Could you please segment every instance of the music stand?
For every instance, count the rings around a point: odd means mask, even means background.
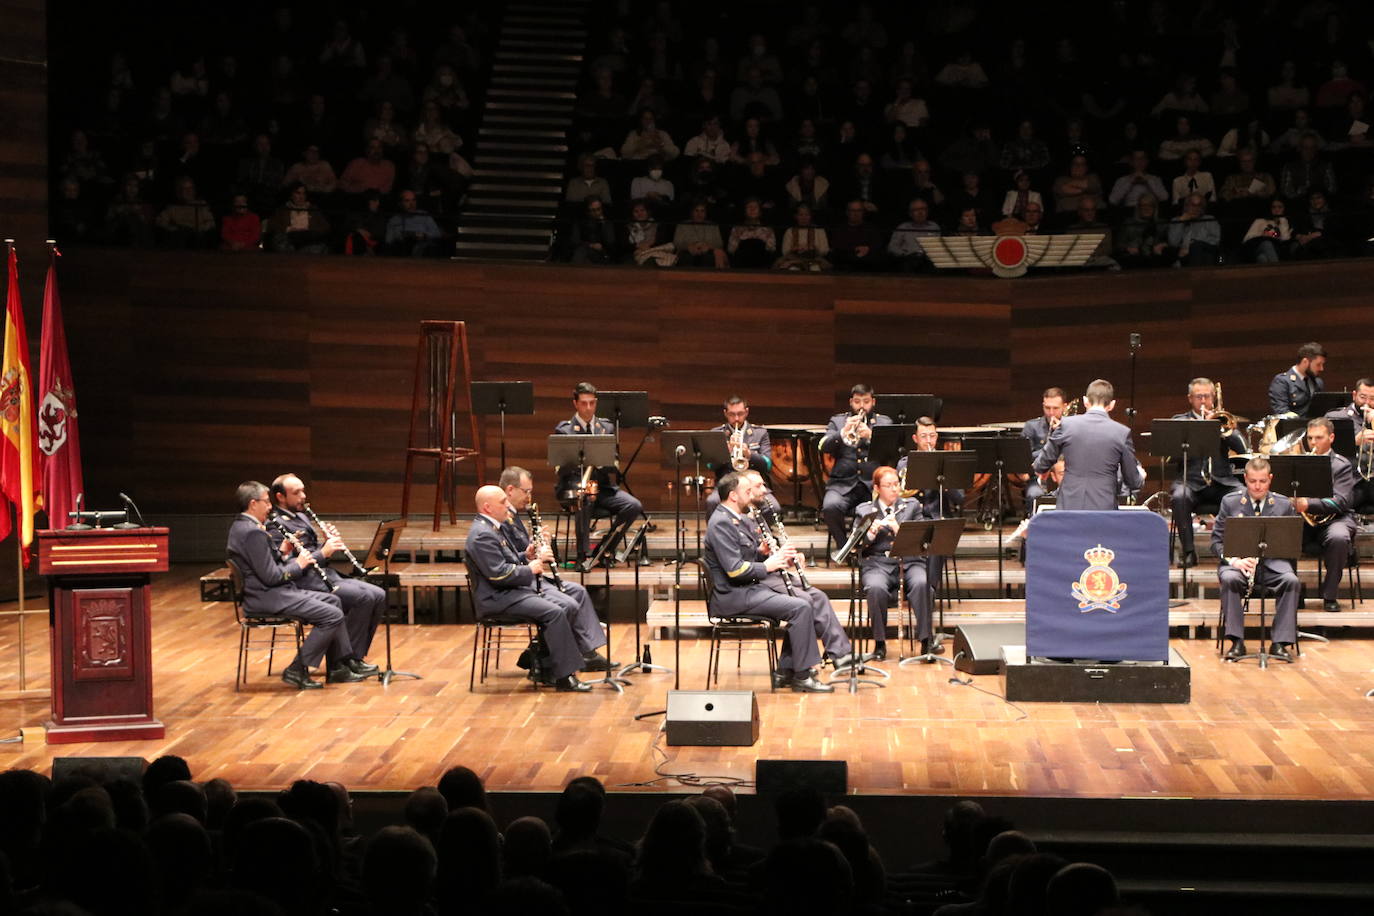
[[[634,610],[635,632],[635,661],[624,666],[617,672],[617,677],[623,677],[637,669],[647,673],[654,670],[670,673],[673,669],[651,663],[647,644],[641,644],[641,635],[639,605],[639,569],[642,564],[634,557],[637,550],[641,557],[647,552],[647,534],[650,526],[647,520],[643,520],[635,531],[627,537],[625,545],[615,556],[616,565],[629,561],[634,571],[634,584],[635,606]]]
[[[874,658],[863,650],[867,640],[867,630],[859,626],[859,605],[861,598],[860,552],[857,548],[863,543],[870,528],[880,517],[881,513],[875,509],[865,517],[856,519],[851,535],[843,546],[831,556],[835,563],[847,562],[851,571],[850,597],[846,628],[851,637],[851,662],[833,670],[830,683],[834,683],[842,678],[848,682],[849,692],[857,694],[859,686],[887,687],[880,681],[859,676],[872,672],[887,680],[891,676],[884,670],[868,663]]]
[[[899,586],[905,582],[902,566],[909,557],[945,558],[955,556],[964,528],[964,519],[953,519],[919,520],[902,523],[888,554],[899,558]],[[943,661],[953,665],[953,661],[933,652],[902,657],[898,664],[902,666],[919,661],[928,664]],[[907,630],[907,642],[909,647],[914,647],[914,618]],[[938,632],[932,639],[932,651],[937,643]],[[929,579],[927,584],[933,595],[934,588]],[[908,613],[910,613],[910,597],[908,593]]]
[[[1345,390],[1341,391],[1323,391],[1314,393],[1308,407],[1307,416],[1313,418],[1323,416],[1331,411],[1340,409],[1351,403],[1353,399],[1350,391]]]
[[[648,391],[599,391],[598,396],[597,413],[609,419],[613,423],[617,440],[622,429],[635,428],[649,428],[649,410]],[[622,470],[618,469],[621,487],[632,494],[634,493],[628,482],[628,473],[648,437],[647,432]]]
[[[953,490],[966,490],[972,486],[977,462],[976,452],[937,449],[932,451],[914,451],[907,454],[905,489],[927,491],[935,489],[938,496],[937,509],[938,517],[943,519],[945,508],[944,498],[946,488]],[[932,563],[934,588],[939,589],[944,563]],[[940,605],[941,629],[944,625],[943,616],[946,602],[942,601]],[[936,636],[937,646],[942,637]]]
[[[868,460],[876,466],[888,466],[895,467],[901,456],[914,449],[914,443],[912,439],[917,427],[913,422],[873,427],[868,450]]]
[[[1332,451],[1349,459],[1354,463],[1357,459],[1358,449],[1355,439],[1355,432],[1354,421],[1346,416],[1339,418],[1328,418],[1333,425],[1334,437]]]
[[[1181,481],[1187,482],[1190,457],[1203,461],[1220,460],[1221,431],[1220,419],[1156,419],[1151,421],[1151,455],[1161,458],[1161,480],[1166,492],[1171,492],[1166,477],[1167,458],[1176,455],[1181,456]],[[1189,567],[1185,564],[1182,568],[1181,596],[1177,602],[1171,602],[1171,608],[1187,603]],[[1172,535],[1178,531],[1178,520],[1171,516],[1172,527],[1170,547],[1173,543]]]
[[[1291,497],[1324,498],[1332,495],[1331,459],[1329,455],[1274,455],[1269,457],[1273,478],[1271,490]]]
[[[914,424],[920,417],[929,417],[938,423],[943,407],[943,398],[928,394],[881,394],[877,399],[881,402],[882,412],[893,419],[894,424]]]
[[[1223,555],[1230,557],[1257,557],[1260,565],[1256,566],[1256,577],[1265,559],[1288,559],[1296,561],[1301,554],[1303,531],[1303,520],[1297,516],[1267,517],[1238,516],[1228,520],[1223,546]],[[1235,661],[1251,658],[1257,658],[1259,667],[1266,668],[1269,655],[1266,650],[1266,627],[1262,601],[1258,652],[1239,656]],[[1242,612],[1242,630],[1244,623],[1244,615],[1248,610],[1249,599],[1247,594]]]
[[[1032,461],[1030,441],[1020,436],[1012,437],[972,438],[964,440],[965,452],[970,445],[977,456],[975,468],[977,473],[989,473],[994,475],[997,495],[995,522],[997,533],[998,580],[999,596],[1004,592],[1004,570],[1002,518],[1004,495],[1004,480],[1007,473],[1030,474]],[[985,490],[983,499],[988,498]]]
[[[571,465],[577,466],[577,478],[589,466],[596,468],[614,464],[616,452],[616,438],[612,435],[568,435],[552,434],[547,437],[547,463],[556,470]],[[578,531],[577,558],[579,562],[586,559],[585,533],[590,530],[591,512],[595,499],[587,499],[584,493],[577,508],[574,524]]]
[[[685,560],[686,538],[681,525],[680,492],[682,484],[681,464],[689,459],[693,462],[694,473],[691,479],[695,498],[694,518],[696,522],[697,556],[702,554],[702,508],[701,489],[704,484],[703,465],[708,464],[729,466],[730,457],[727,433],[723,430],[664,430],[661,434],[662,466],[675,468],[675,487],[678,491],[678,503],[676,521],[677,552],[680,559]]]
[[[471,398],[473,414],[481,415],[500,414],[500,458],[502,471],[506,466],[506,415],[534,415],[534,402],[533,383],[529,381],[473,381],[471,385]]]
[[[399,578],[389,572],[389,564],[396,545],[406,524],[405,519],[396,519],[380,523],[373,537],[364,561],[364,569],[374,569],[380,567],[382,571],[381,575],[369,574],[366,579],[386,589],[399,585]],[[386,666],[379,676],[380,682],[385,686],[392,680],[399,677],[422,679],[420,675],[414,673],[394,670],[392,662],[391,615],[389,606],[382,616],[385,634]]]

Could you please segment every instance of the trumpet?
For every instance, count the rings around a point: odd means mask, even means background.
[[[749,449],[744,440],[748,425],[746,421],[737,428],[731,427],[729,442],[732,469],[736,471],[744,471],[749,465]]]
[[[310,555],[304,546],[299,537],[279,520],[269,516],[265,522],[274,527],[303,555]],[[314,569],[330,592],[338,592],[338,585],[330,581],[326,572],[317,562]]]
[[[849,417],[841,431],[840,436],[842,442],[849,447],[857,447],[860,440],[858,429],[860,425],[866,425],[868,421],[868,414],[863,411],[858,411]]]
[[[334,526],[323,521],[316,515],[307,501],[302,508],[316,526],[329,537],[339,537],[338,529]],[[347,558],[358,573],[364,577],[372,572],[362,566],[357,558],[345,544],[342,548],[342,553]]]
[[[542,522],[539,513],[537,503],[532,501],[528,506],[526,510],[531,526],[530,537],[536,548],[536,556],[541,555],[549,546],[544,536]],[[550,567],[549,574],[554,584],[560,592],[567,593],[566,585],[560,577],[556,562]],[[542,577],[535,577],[536,592],[542,593]]]

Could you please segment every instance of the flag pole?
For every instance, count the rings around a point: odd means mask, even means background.
[[[18,573],[18,587],[17,592],[18,608],[18,665],[19,689],[21,693],[26,690],[26,634],[24,600],[23,556],[21,518],[22,508],[15,505],[15,515],[16,523],[13,528],[16,539],[16,554]],[[15,239],[5,239],[7,255],[15,249]]]

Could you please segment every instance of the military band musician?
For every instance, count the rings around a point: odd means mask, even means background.
[[[921,654],[928,654],[932,646],[931,591],[928,584],[928,557],[894,557],[889,553],[901,524],[927,517],[920,499],[903,497],[898,470],[883,465],[874,471],[874,499],[856,509],[856,525],[871,516],[875,517],[867,532],[865,543],[861,547],[861,581],[874,638],[874,659],[886,659],[887,611],[899,597],[899,574],[905,583],[907,598],[916,621],[917,636],[921,641]]]
[[[1361,511],[1374,504],[1374,469],[1374,378],[1361,378],[1355,384],[1351,402],[1326,414],[1327,418],[1352,420],[1357,450],[1354,491],[1351,506],[1352,510]]]
[[[821,514],[833,542],[838,545],[846,541],[846,516],[861,504],[871,499],[871,477],[874,467],[869,455],[873,426],[892,424],[891,418],[876,412],[876,398],[870,385],[860,383],[852,387],[849,402],[849,411],[832,416],[819,446],[821,452],[834,456],[834,464],[826,485]]]
[[[1064,390],[1058,387],[1049,387],[1042,394],[1042,416],[1026,421],[1022,429],[1021,436],[1030,442],[1033,462],[1044,447],[1051,433],[1058,427],[1064,416],[1066,408],[1066,396]],[[1031,513],[1036,499],[1046,495],[1047,490],[1044,484],[1038,477],[1030,475],[1024,493],[1027,515]]]
[[[1271,415],[1291,413],[1301,417],[1306,417],[1314,394],[1324,390],[1324,383],[1321,376],[1325,368],[1327,354],[1321,343],[1309,342],[1299,348],[1296,363],[1288,369],[1275,375],[1270,384],[1268,395]]]
[[[750,470],[758,472],[762,479],[766,481],[772,465],[770,437],[767,428],[749,423],[750,408],[747,401],[739,395],[732,395],[726,399],[723,405],[724,423],[712,429],[727,433],[727,444],[730,448],[731,462],[729,466],[712,467],[717,479],[732,470],[737,471]],[[720,496],[714,489],[705,502],[705,511],[708,518],[720,504]],[[780,511],[780,506],[770,492],[765,495],[772,504],[774,511]]]
[[[1341,611],[1338,595],[1342,575],[1347,565],[1356,527],[1351,512],[1351,501],[1354,485],[1355,474],[1350,460],[1332,450],[1334,442],[1334,427],[1330,419],[1322,417],[1310,420],[1307,427],[1307,441],[1310,454],[1330,456],[1333,492],[1330,497],[1316,498],[1298,497],[1293,500],[1294,509],[1307,516],[1308,524],[1304,530],[1304,548],[1320,553],[1324,562],[1324,574],[1320,587],[1323,609],[1327,611]]]
[[[1295,508],[1286,496],[1270,492],[1272,474],[1268,458],[1258,455],[1247,462],[1244,472],[1244,489],[1227,492],[1222,498],[1211,536],[1211,551],[1220,561],[1218,570],[1225,635],[1229,643],[1224,658],[1234,660],[1247,654],[1244,639],[1244,604],[1253,587],[1266,587],[1276,590],[1270,657],[1292,662],[1291,648],[1297,639],[1296,622],[1299,583],[1292,559],[1265,558],[1262,564],[1257,557],[1226,557],[1223,552],[1226,526],[1229,519],[1244,517],[1278,517],[1295,515]]]
[[[1219,503],[1226,494],[1240,490],[1244,486],[1236,479],[1227,452],[1243,453],[1249,450],[1242,435],[1233,428],[1229,433],[1222,432],[1218,457],[1189,458],[1184,479],[1181,457],[1170,458],[1168,471],[1171,481],[1172,517],[1178,533],[1181,567],[1191,567],[1197,564],[1193,526],[1193,510],[1200,503]],[[1171,419],[1207,420],[1216,417],[1216,384],[1209,379],[1200,377],[1192,380],[1188,387],[1189,410],[1175,415]]]
[[[575,522],[578,560],[585,559],[589,552],[589,533],[592,515],[608,516],[611,521],[611,531],[623,530],[643,513],[643,506],[637,498],[617,486],[618,468],[610,466],[594,468],[569,465],[557,468],[556,496],[563,506],[576,509]],[[573,394],[574,416],[559,423],[554,430],[555,435],[613,435],[617,432],[611,420],[595,416],[598,399],[597,389],[588,382],[580,382],[575,386]]]

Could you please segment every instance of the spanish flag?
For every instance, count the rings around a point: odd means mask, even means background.
[[[0,506],[0,538],[7,537],[12,529],[8,504],[13,504],[19,517],[20,539],[25,567],[29,562],[29,548],[33,541],[34,515],[42,503],[36,472],[36,424],[27,339],[18,285],[17,254],[12,244],[8,252],[8,285],[3,356],[0,360],[0,495],[6,505]]]

